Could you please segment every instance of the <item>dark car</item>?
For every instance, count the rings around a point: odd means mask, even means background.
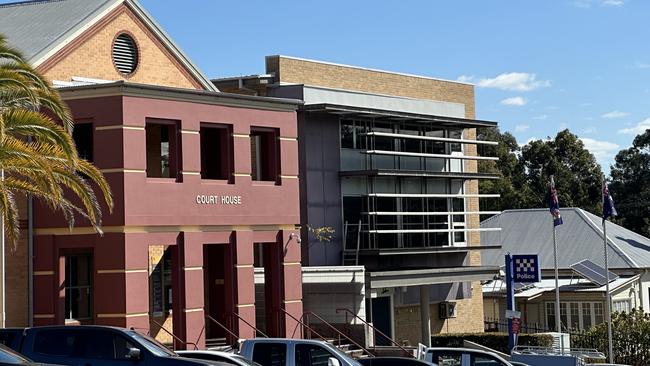
[[[55,365],[47,365],[35,363],[21,355],[15,351],[3,345],[0,345],[0,366],[17,366],[57,366]]]
[[[171,351],[152,338],[136,331],[122,328],[103,326],[48,326],[44,327],[26,328],[17,333],[14,329],[0,329],[0,341],[7,341],[6,345],[35,362],[77,366],[188,366],[227,365],[218,362],[184,358]]]
[[[364,366],[431,366],[434,364],[427,362],[423,361],[412,358],[402,357],[370,357],[356,360]]]

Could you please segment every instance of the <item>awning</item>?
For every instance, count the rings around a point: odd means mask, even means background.
[[[368,273],[370,287],[373,289],[382,288],[400,287],[441,284],[461,282],[466,282],[490,280],[499,275],[499,267],[495,266],[469,266],[465,267],[439,268],[372,272]]]

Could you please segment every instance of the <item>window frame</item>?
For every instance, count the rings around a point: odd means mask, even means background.
[[[73,140],[75,144],[75,147],[79,157],[89,162],[94,163],[95,153],[94,154],[95,146],[94,142],[95,138],[94,134],[95,128],[94,124],[92,120],[78,120],[80,121],[75,121],[73,130],[72,135]],[[75,133],[79,126],[90,126],[90,159],[82,155],[78,148],[77,137],[76,139]]]
[[[224,123],[201,122],[199,130],[200,142],[200,161],[201,167],[200,171],[201,179],[210,182],[223,182],[234,183],[234,148],[233,125]],[[207,158],[204,154],[204,138],[203,131],[206,130],[219,130],[219,150],[220,148],[219,164],[220,176],[216,178],[212,178],[206,177],[207,173],[204,172],[207,161],[203,159]]]
[[[82,321],[94,319],[94,284],[95,280],[94,275],[94,256],[92,251],[83,251],[79,252],[71,252],[63,254],[64,260],[64,299],[65,303],[64,310],[64,319],[74,321]],[[68,273],[68,262],[71,257],[84,257],[89,261],[88,266],[88,285],[82,285],[70,286],[68,283],[69,274],[71,276],[72,268],[70,268],[70,273]],[[72,317],[72,306],[73,300],[71,294],[72,290],[85,290],[87,291],[88,305],[87,309],[88,313],[88,317]]]
[[[175,120],[155,119],[147,119],[145,122],[145,155],[145,173],[147,179],[158,180],[173,180],[178,182],[182,182],[182,150],[181,125],[180,121]],[[148,140],[148,126],[165,126],[168,130],[168,140],[169,145],[168,149],[169,161],[169,177],[159,176],[151,176],[149,170],[149,160],[148,149],[149,145]],[[158,162],[162,164],[162,148],[161,148]],[[162,137],[158,142],[162,146]],[[162,166],[161,167],[161,176],[162,174]]]
[[[269,184],[273,183],[277,185],[281,185],[281,155],[280,128],[257,126],[251,126],[249,135],[251,154],[251,180],[256,184]],[[255,155],[270,160],[270,156],[261,150],[269,151],[273,150],[273,157],[274,161],[267,160],[263,160],[261,165],[257,159],[254,167],[253,162],[253,138],[259,136],[260,142],[260,146],[255,145],[255,149],[261,151]],[[271,141],[274,146],[264,146]],[[259,165],[259,174],[258,171],[257,165]]]

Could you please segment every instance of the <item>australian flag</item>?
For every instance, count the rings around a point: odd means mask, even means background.
[[[615,216],[617,216],[617,212],[614,206],[614,202],[609,192],[607,184],[603,181],[603,220],[605,220],[610,217]]]
[[[560,213],[559,202],[553,176],[551,176],[550,181],[550,193],[549,202],[550,212],[553,218],[554,227],[563,224],[562,218]]]

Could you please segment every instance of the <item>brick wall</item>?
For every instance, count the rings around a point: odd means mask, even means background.
[[[27,271],[28,261],[28,243],[27,218],[27,200],[25,196],[20,195],[16,195],[16,199],[18,206],[20,216],[21,228],[21,235],[16,247],[12,246],[8,241],[5,246],[6,276],[6,325],[9,327],[24,327],[28,326],[28,275]]]
[[[322,62],[296,59],[280,56],[269,56],[266,60],[266,73],[275,73],[277,81],[284,83],[294,83],[360,91],[381,94],[459,103],[465,104],[466,117],[471,119],[475,117],[474,94],[474,86],[467,84],[388,72],[341,65],[336,65]]]
[[[51,63],[47,62],[40,69],[49,80],[70,81],[73,76],[77,76],[109,80],[125,80],[141,83],[195,89],[199,88],[183,70],[155,39],[142,23],[133,15],[129,9],[123,6],[114,14],[106,16],[110,19],[92,34],[79,36],[88,38],[68,50],[67,54],[62,57],[55,55],[54,58],[61,58]],[[112,54],[112,44],[115,37],[122,31],[126,31],[132,35],[137,44],[139,52],[139,65],[135,73],[125,78],[113,65]]]

